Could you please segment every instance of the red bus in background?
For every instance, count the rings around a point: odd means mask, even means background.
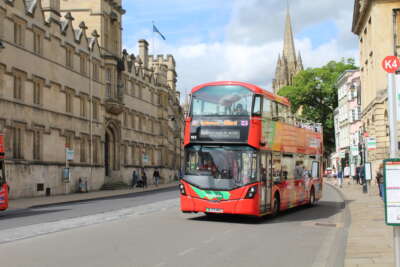
[[[5,170],[5,166],[4,159],[5,161],[4,137],[1,133],[0,135],[0,211],[6,210],[8,207],[8,186],[6,182]]]
[[[239,82],[212,82],[195,87],[191,93],[190,111],[186,120],[184,141],[185,151],[185,173],[180,182],[180,197],[181,211],[187,213],[203,212],[207,214],[219,213],[261,216],[269,214],[276,214],[286,209],[305,204],[312,205],[322,197],[322,161],[323,145],[321,125],[299,121],[290,112],[290,103],[286,98],[280,97],[251,84]]]

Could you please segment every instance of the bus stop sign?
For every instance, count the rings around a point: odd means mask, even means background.
[[[400,65],[400,59],[395,56],[387,56],[382,62],[382,66],[385,71],[389,73],[394,73],[399,69]]]
[[[385,210],[385,214],[386,224],[394,226],[400,226],[400,159],[388,159],[384,161],[384,194]]]

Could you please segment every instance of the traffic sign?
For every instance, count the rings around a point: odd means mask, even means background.
[[[398,69],[400,66],[400,59],[395,56],[387,56],[382,62],[382,66],[385,71],[389,73],[395,73]]]

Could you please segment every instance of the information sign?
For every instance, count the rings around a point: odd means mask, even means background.
[[[385,71],[389,73],[395,73],[396,71],[400,66],[400,59],[395,56],[386,56],[382,62],[382,66]]]
[[[384,186],[385,214],[386,224],[394,226],[400,226],[400,159],[389,159],[384,161]]]
[[[364,168],[365,174],[365,179],[368,181],[372,180],[372,172],[371,163],[367,162],[367,164],[366,162]]]
[[[369,137],[367,140],[367,147],[369,151],[375,150],[377,146],[377,142],[375,137]]]
[[[66,157],[68,161],[72,161],[74,158],[74,150],[70,149],[67,148],[66,151]]]

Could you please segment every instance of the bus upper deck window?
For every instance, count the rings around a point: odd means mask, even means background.
[[[261,101],[262,97],[260,95],[256,95],[254,98],[253,105],[253,113],[252,111],[253,116],[261,116],[262,110]]]

